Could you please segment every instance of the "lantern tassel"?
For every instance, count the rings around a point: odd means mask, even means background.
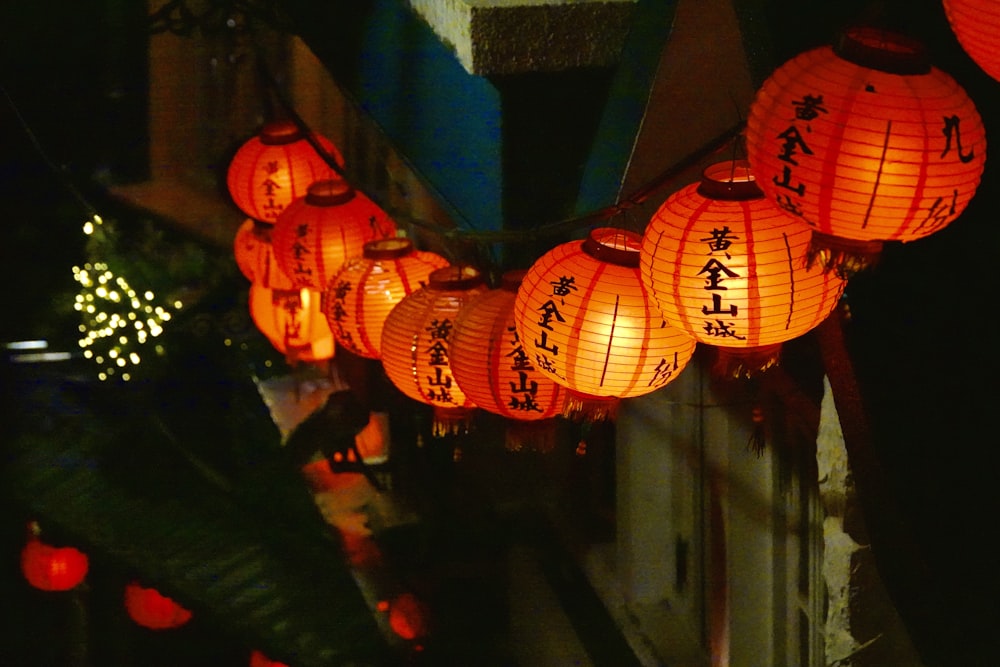
[[[616,397],[604,397],[594,396],[572,391],[568,391],[562,414],[566,418],[574,421],[583,422],[612,421],[616,419],[620,399]]]
[[[841,279],[848,280],[857,274],[877,264],[883,247],[883,241],[867,241],[848,239],[813,231],[811,242],[806,254],[806,264],[808,269],[819,263],[824,272],[832,271]]]
[[[732,348],[716,347],[716,359],[712,371],[715,376],[720,378],[741,379],[749,379],[778,365],[780,359],[781,343],[771,345],[743,348]]]
[[[437,438],[453,435],[464,435],[470,433],[473,427],[474,410],[463,408],[444,408],[435,406],[433,411],[432,428],[432,435]]]
[[[554,419],[544,419],[535,421],[513,420],[508,422],[506,431],[505,446],[507,451],[514,452],[532,451],[542,453],[549,453],[555,448],[556,440],[556,423]]]
[[[746,447],[759,458],[763,455],[766,445],[766,434],[764,413],[761,407],[757,406],[752,409],[752,419],[753,425],[749,439]]]

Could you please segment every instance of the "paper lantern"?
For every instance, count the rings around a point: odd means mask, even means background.
[[[560,244],[539,258],[526,273],[515,301],[515,326],[530,359],[540,371],[569,390],[563,415],[586,420],[613,419],[618,399],[646,394],[662,387],[677,377],[692,357],[696,344],[692,337],[664,322],[654,302],[647,296],[641,282],[638,265],[641,238],[633,232],[608,228],[594,229],[585,240]]]
[[[274,223],[282,211],[295,200],[306,195],[308,187],[314,182],[337,177],[336,171],[314,147],[295,124],[289,121],[276,121],[264,125],[259,134],[246,142],[236,151],[227,171],[227,189],[235,204],[247,215],[256,220]],[[338,149],[325,137],[317,134],[312,137],[338,166],[343,166],[343,159]]]
[[[994,79],[1000,81],[1000,5],[992,0],[943,0],[943,6],[949,23],[961,46],[977,65]]]
[[[428,626],[427,622],[428,608],[421,600],[411,593],[403,593],[398,595],[390,602],[388,619],[390,627],[400,638],[410,641],[424,637],[428,632]]]
[[[455,380],[472,402],[478,407],[513,421],[507,433],[506,447],[515,451],[528,448],[546,451],[554,446],[554,428],[553,418],[561,414],[565,398],[565,389],[537,369],[517,334],[514,322],[514,302],[525,271],[510,271],[503,275],[501,287],[482,294],[469,301],[456,316],[451,345],[451,367]]]
[[[804,334],[822,322],[836,305],[846,284],[844,280],[816,265],[807,266],[806,256],[811,238],[811,228],[799,219],[787,216],[762,194],[746,162],[735,161],[716,164],[706,169],[700,183],[686,186],[666,199],[655,213],[644,233],[640,254],[641,279],[666,320],[708,346],[736,349],[747,364],[734,367],[733,372],[760,370],[776,363],[781,343]]]
[[[365,242],[395,236],[396,226],[393,220],[363,193],[355,191],[344,179],[329,179],[310,184],[306,195],[290,203],[276,220],[271,239],[278,265],[296,287],[306,287],[322,291],[330,278],[347,259],[362,255]]]
[[[468,432],[475,406],[454,380],[450,366],[450,347],[455,318],[464,304],[488,289],[480,272],[472,266],[460,264],[437,269],[430,274],[427,285],[404,297],[390,312],[385,321],[381,341],[383,367],[389,380],[406,395],[434,407],[432,434],[437,437]]]
[[[416,250],[408,238],[389,238],[366,243],[361,256],[347,260],[329,282],[324,293],[323,306],[328,323],[338,343],[353,353],[369,359],[381,359],[381,336],[385,320],[391,310],[406,296],[424,286],[433,270],[448,266],[448,259],[431,252]]]
[[[173,629],[182,626],[192,618],[192,613],[169,597],[163,595],[155,589],[144,587],[136,582],[131,582],[125,586],[125,607],[131,619],[137,624],[148,629],[157,630]]]
[[[292,289],[294,283],[281,269],[273,252],[272,239],[273,225],[252,219],[248,217],[239,227],[234,238],[234,258],[241,273],[250,281],[263,287],[277,289]]]
[[[846,31],[836,47],[825,46],[805,52],[782,65],[763,83],[751,106],[746,129],[747,156],[764,193],[786,211],[805,220],[815,230],[813,256],[821,257],[828,267],[850,272],[866,265],[866,257],[877,257],[883,241],[913,241],[942,229],[962,213],[978,187],[985,162],[985,132],[979,113],[963,89],[948,75],[930,65],[920,44],[895,34],[868,28],[856,28]]]
[[[28,583],[35,588],[45,591],[65,591],[73,589],[83,581],[89,569],[88,556],[75,548],[67,546],[53,546],[45,543],[37,537],[30,537],[21,552],[21,570]]]
[[[290,667],[285,663],[273,660],[272,660],[259,650],[253,650],[250,656],[249,667]]]
[[[308,362],[324,361],[333,358],[335,350],[334,339],[321,309],[321,294],[307,288],[286,290],[269,289],[254,283],[249,287],[249,309],[251,317],[257,327],[278,351],[285,355],[289,362],[303,361]]]

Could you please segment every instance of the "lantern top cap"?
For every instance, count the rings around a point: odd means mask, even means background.
[[[483,284],[484,276],[478,269],[471,265],[465,264],[454,264],[432,271],[428,278],[428,287],[437,290],[468,290]]]
[[[700,182],[697,188],[699,194],[709,199],[727,201],[742,201],[761,198],[765,195],[756,183],[756,179],[747,160],[730,160],[708,166],[704,171]]]
[[[324,207],[341,205],[348,202],[356,196],[356,191],[342,177],[315,181],[308,186],[305,200],[308,205]]]
[[[927,74],[932,70],[928,53],[924,44],[918,40],[900,33],[869,26],[854,26],[843,31],[833,47],[834,53],[845,60],[861,66],[889,73],[903,75],[916,75]]]
[[[641,243],[641,238],[636,232],[614,228],[596,228],[590,232],[587,238],[583,241],[582,248],[584,252],[597,260],[631,268],[638,268]]]
[[[390,238],[373,240],[365,243],[363,247],[363,255],[364,259],[381,260],[396,259],[410,254],[413,250],[413,244],[410,239],[401,237]]]
[[[501,277],[501,289],[512,292],[516,292],[519,288],[527,272],[525,269],[517,269],[504,272]]]
[[[261,143],[268,145],[285,145],[303,139],[303,134],[297,125],[290,121],[281,120],[283,121],[273,121],[265,124],[260,131],[259,136]]]

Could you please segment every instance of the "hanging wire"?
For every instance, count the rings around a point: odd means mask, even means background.
[[[742,116],[738,122],[642,185],[630,194],[603,208],[580,215],[521,229],[493,230],[476,229],[465,218],[461,227],[443,228],[438,224],[409,216],[405,212],[389,211],[399,221],[431,233],[445,240],[463,240],[488,244],[497,243],[527,243],[559,236],[622,215],[624,220],[629,210],[641,204],[691,168],[733,142],[734,155],[740,148],[737,141],[746,126]],[[261,76],[285,114],[296,125],[323,160],[339,175],[346,178],[345,171],[328,151],[320,145],[313,131],[297,111],[268,65],[265,54],[254,40],[253,45]],[[437,189],[431,188],[442,201],[448,202]],[[461,214],[457,207],[450,205],[450,209]]]

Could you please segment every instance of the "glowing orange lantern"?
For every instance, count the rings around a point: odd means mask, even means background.
[[[301,289],[281,290],[269,289],[255,283],[249,287],[249,309],[251,317],[257,327],[268,339],[274,347],[292,362],[297,361],[313,362],[329,360],[334,356],[335,348],[333,336],[320,307],[321,294],[306,288]]]
[[[285,663],[273,660],[272,660],[259,650],[253,650],[250,656],[249,667],[290,667]]]
[[[468,430],[475,406],[454,380],[450,366],[450,347],[455,318],[464,304],[488,289],[480,272],[469,265],[454,265],[435,270],[430,274],[427,286],[416,290],[404,298],[390,311],[383,328],[381,342],[383,367],[389,380],[406,395],[434,407],[432,434],[439,437],[452,433],[463,433]]]
[[[36,535],[29,538],[21,553],[21,568],[26,580],[35,588],[45,591],[65,591],[73,589],[83,581],[89,569],[88,557],[77,549],[69,546],[57,547],[42,542]]]
[[[135,582],[130,582],[125,589],[125,605],[130,618],[138,625],[155,630],[173,629],[182,626],[192,618],[192,613],[169,597],[163,595],[153,588],[146,588]]]
[[[364,244],[375,239],[395,236],[397,226],[388,215],[364,194],[356,191],[344,179],[331,179],[316,182],[309,186],[306,196],[295,200],[288,205],[275,222],[272,238],[272,244],[279,266],[296,287],[307,287],[322,291],[333,273],[337,272],[346,260],[362,255]]]
[[[242,274],[250,281],[263,287],[277,289],[293,289],[293,282],[281,269],[273,252],[272,239],[273,225],[247,218],[239,227],[234,238],[234,258]]]
[[[256,220],[274,223],[282,211],[294,200],[306,195],[309,185],[317,181],[337,177],[336,172],[293,122],[277,121],[265,125],[257,136],[250,139],[239,148],[230,163],[227,173],[227,188],[235,204],[247,215]],[[332,143],[320,135],[314,135],[314,139],[339,167],[343,165],[342,155]]]
[[[960,44],[967,54],[993,79],[1000,81],[1000,7],[996,2],[980,0],[943,0],[943,6],[948,20]]]
[[[526,446],[545,451],[554,445],[553,417],[561,414],[565,398],[565,389],[535,368],[534,361],[526,352],[514,326],[514,302],[525,271],[512,271],[504,274],[501,287],[478,296],[467,303],[456,317],[451,346],[451,368],[457,383],[476,406],[514,421],[507,433],[507,448],[518,451]]]
[[[324,293],[323,307],[329,325],[338,343],[351,352],[366,358],[377,359],[381,357],[381,336],[385,320],[391,310],[406,296],[425,285],[432,271],[448,266],[448,260],[432,252],[415,250],[411,241],[404,238],[390,238],[366,242],[361,256],[348,260],[330,280]]]
[[[836,47],[825,46],[805,52],[782,65],[764,82],[751,106],[746,131],[748,158],[764,194],[785,210],[803,219],[814,228],[815,253],[829,266],[848,272],[866,266],[869,257],[876,257],[884,240],[913,241],[942,229],[963,212],[978,187],[985,162],[985,132],[979,113],[963,89],[947,74],[931,66],[921,45],[899,35],[865,27],[847,30]]]
[[[526,273],[515,301],[515,326],[530,359],[541,372],[569,389],[564,416],[591,420],[613,418],[619,399],[646,394],[666,385],[687,365],[696,347],[695,340],[680,330],[666,324],[641,283],[638,266],[641,239],[636,233],[603,227],[592,231],[586,240],[560,244],[538,259]]]
[[[746,162],[724,162],[707,168],[700,183],[687,186],[667,198],[652,218],[645,231],[640,254],[641,279],[668,323],[685,331],[703,344],[736,350],[746,362],[746,371],[759,370],[775,364],[781,343],[801,335],[820,324],[837,304],[846,282],[818,266],[807,267],[806,257],[812,232],[803,221],[786,215],[762,194]],[[739,365],[731,370],[742,372]]]

